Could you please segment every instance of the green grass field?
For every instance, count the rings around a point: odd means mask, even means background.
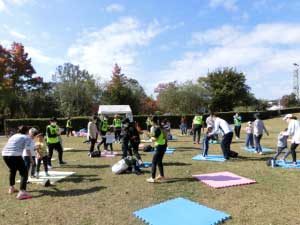
[[[215,209],[220,210],[232,215],[232,219],[226,221],[225,225],[300,225],[300,209],[299,205],[300,199],[300,170],[294,169],[267,168],[265,160],[273,154],[266,155],[259,155],[240,150],[246,133],[242,130],[242,139],[238,141],[233,140],[232,150],[239,152],[240,157],[224,163],[195,161],[190,159],[200,152],[200,146],[192,144],[191,137],[181,137],[176,141],[170,142],[169,146],[177,149],[173,155],[165,155],[164,161],[165,165],[165,175],[169,178],[169,182],[165,183],[152,184],[145,181],[150,175],[150,168],[144,170],[145,174],[138,176],[134,174],[112,175],[111,166],[121,158],[88,158],[87,153],[88,145],[82,143],[83,138],[64,138],[64,147],[71,147],[75,150],[64,152],[64,158],[69,164],[61,168],[53,168],[56,170],[77,172],[76,174],[49,187],[33,184],[28,184],[28,190],[35,198],[23,201],[16,200],[15,196],[7,195],[8,185],[8,171],[2,159],[0,163],[0,224],[23,224],[50,224],[73,225],[77,224],[84,225],[100,224],[107,225],[113,224],[118,225],[138,225],[145,224],[131,214],[136,210],[147,207],[172,198],[183,197]],[[257,180],[256,184],[220,189],[213,189],[193,179],[192,174],[216,172],[229,171],[248,178]],[[279,118],[265,121],[266,126],[270,132],[270,136],[264,136],[262,142],[263,146],[276,149],[278,132],[288,126]],[[210,153],[221,154],[220,145],[210,145]],[[151,161],[152,155],[141,152],[144,161]],[[0,148],[5,144],[6,138],[0,138]],[[114,148],[120,152],[120,145],[115,144]],[[195,218],[201,223],[201,219],[195,214]],[[55,152],[53,157],[58,158]],[[55,160],[53,165],[58,164]]]

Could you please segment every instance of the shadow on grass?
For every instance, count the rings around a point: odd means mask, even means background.
[[[69,150],[64,150],[64,153],[69,152],[67,153],[72,152],[84,152],[88,153],[89,151],[89,149],[73,149]]]
[[[242,156],[238,156],[236,159],[235,157],[236,161],[242,162],[243,161],[266,161],[271,158],[271,155],[273,155],[273,154],[269,154],[270,156],[260,157],[252,157]],[[264,155],[266,155],[265,153]]]
[[[112,166],[110,165],[65,165],[64,168],[70,168],[85,169],[97,169],[108,168]]]
[[[164,183],[170,183],[185,182],[198,182],[195,178],[189,177],[185,177],[187,178],[169,178],[163,182],[162,181],[162,185]]]
[[[190,166],[193,164],[188,163],[178,162],[164,162],[163,165],[166,166]]]
[[[181,146],[176,147],[176,150],[177,148],[179,152],[190,151],[199,150],[200,149],[200,145],[197,146],[196,144],[195,147],[191,147]]]
[[[92,182],[101,180],[101,178],[90,178],[93,177],[97,177],[98,175],[91,174],[89,175],[81,175],[75,174],[71,176],[66,178],[65,180],[64,178],[64,182],[80,183],[83,182]]]
[[[94,187],[86,189],[77,189],[63,190],[59,190],[59,189],[54,187],[49,190],[40,190],[36,192],[40,193],[40,194],[36,196],[34,196],[34,198],[46,196],[57,197],[71,197],[84,195],[93,193],[107,188],[108,187],[100,186],[98,187]]]

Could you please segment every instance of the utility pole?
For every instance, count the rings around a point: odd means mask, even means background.
[[[299,100],[299,65],[296,63],[292,64],[296,67],[295,68],[293,72],[293,92],[295,95],[298,102]]]

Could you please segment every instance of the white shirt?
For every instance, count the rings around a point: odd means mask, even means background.
[[[229,133],[232,132],[232,128],[230,126],[225,120],[218,117],[217,116],[214,120],[214,131],[211,133],[214,134],[219,133],[221,131],[222,134],[224,135]]]
[[[98,132],[97,129],[95,122],[91,122],[91,120],[88,124],[88,128],[87,137],[91,137],[92,139],[96,139],[97,133]]]
[[[31,154],[31,156],[36,156],[35,151],[35,143],[32,138],[31,139],[29,135],[28,138],[30,139],[30,143],[29,146],[28,146],[30,150]],[[27,152],[28,147],[26,150],[26,148],[24,148],[22,156],[24,157],[25,156],[29,156],[29,154]]]
[[[115,135],[112,133],[108,133],[105,135],[106,139],[106,144],[112,144],[115,140]]]
[[[258,119],[257,118],[254,122],[254,134],[255,136],[262,135],[263,133],[264,130],[267,134],[268,133],[267,129],[266,129],[264,124],[262,120]]]
[[[288,126],[288,129],[284,134],[291,136],[292,136],[291,144],[292,143],[300,144],[300,126],[299,121],[294,119],[290,119]]]
[[[25,149],[30,150],[31,139],[26,135],[17,133],[9,138],[7,143],[4,147],[2,151],[2,156],[22,156],[23,150]]]

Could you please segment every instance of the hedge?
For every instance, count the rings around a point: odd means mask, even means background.
[[[31,126],[35,127],[41,131],[45,131],[46,127],[49,123],[49,118],[27,118],[23,119],[7,119],[4,124],[6,136],[12,132],[15,132],[18,126],[23,125]],[[262,119],[268,119],[281,116],[282,115],[290,113],[296,113],[300,112],[300,108],[299,107],[295,108],[289,108],[281,110],[275,111],[246,112],[239,112],[244,122],[250,121],[254,121],[254,113],[260,113]],[[77,131],[83,128],[86,128],[90,117],[85,116],[83,117],[72,117],[72,123],[73,129]],[[161,121],[167,119],[170,121],[172,128],[179,128],[181,117],[183,115],[167,115],[165,116],[158,116]],[[147,115],[137,115],[132,118],[144,129],[146,128],[146,123]],[[236,112],[224,112],[215,114],[224,119],[230,123],[233,123],[233,116]],[[60,127],[65,128],[67,118],[58,118],[58,124]],[[184,115],[187,119],[188,126],[191,126],[194,115]],[[208,115],[207,113],[203,115],[205,121]],[[109,123],[112,123],[113,118],[109,118]]]

